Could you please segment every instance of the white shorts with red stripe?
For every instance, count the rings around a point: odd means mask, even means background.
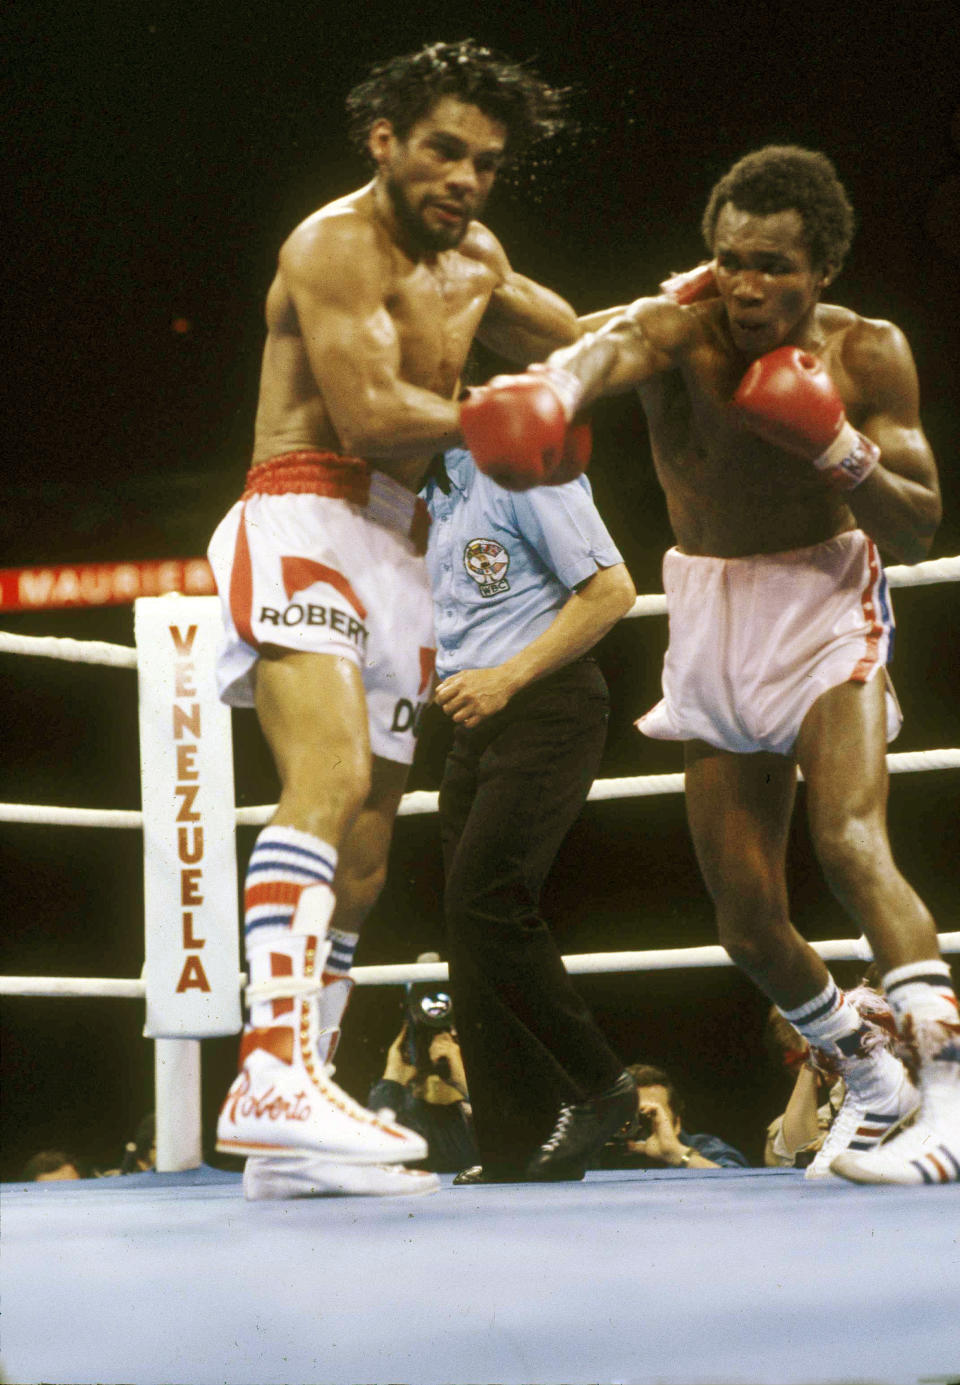
[[[263,645],[350,658],[360,670],[366,692],[372,753],[403,764],[412,762],[419,716],[431,695],[435,657],[432,598],[424,556],[429,521],[423,502],[394,480],[359,461],[323,453],[295,453],[256,466],[247,477],[247,489],[217,528],[207,548],[223,610],[225,637],[218,656],[218,691],[223,701],[236,706],[253,706],[256,664]]]
[[[663,666],[663,699],[635,724],[645,735],[660,739],[697,739],[738,754],[764,750],[789,755],[805,715],[822,693],[846,681],[867,682],[880,673],[886,681],[887,741],[898,734],[903,718],[886,669],[894,646],[894,618],[884,571],[874,542],[855,529],[813,547],[739,559],[690,556],[671,548],[664,557],[663,577],[669,615],[669,645]]]

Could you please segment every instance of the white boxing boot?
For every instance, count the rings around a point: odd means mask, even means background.
[[[302,890],[290,930],[273,930],[263,941],[256,939],[248,949],[250,1022],[245,1028],[241,1044],[239,1072],[226,1097],[217,1123],[217,1150],[232,1155],[307,1155],[316,1161],[385,1164],[419,1160],[427,1156],[427,1143],[417,1134],[361,1106],[331,1080],[324,1061],[329,1039],[321,1046],[321,1002],[323,965],[330,947],[325,934],[333,906],[333,893],[324,885]]]
[[[863,1152],[852,1149],[834,1158],[832,1172],[854,1182],[875,1184],[930,1185],[960,1181],[960,1022],[932,1018],[918,1019],[909,1016],[903,1026],[903,1037],[916,1059],[922,1100],[918,1114],[911,1125],[876,1148]]]
[[[308,1157],[298,1158],[265,1156],[247,1159],[243,1176],[243,1193],[247,1200],[271,1200],[339,1196],[418,1196],[440,1191],[440,1181],[436,1174],[425,1170],[410,1169],[398,1164],[366,1164],[327,1162]]]
[[[261,1155],[247,1158],[243,1176],[244,1197],[249,1200],[279,1200],[301,1198],[343,1196],[417,1196],[439,1191],[440,1181],[434,1173],[393,1164],[342,1163],[303,1155],[298,1157]],[[340,1037],[342,1019],[353,985],[351,978],[342,975],[323,973],[323,986],[319,1000],[319,1054],[328,1074],[333,1072],[332,1060]],[[381,1113],[381,1119],[391,1122],[393,1117]]]
[[[892,1014],[883,997],[863,986],[846,995],[860,1017],[862,1027],[854,1034],[829,1041],[811,1042],[809,1062],[818,1070],[833,1078],[841,1077],[844,1084],[844,1098],[820,1149],[804,1174],[807,1179],[833,1178],[832,1163],[846,1152],[861,1154],[874,1149],[919,1108],[920,1096],[903,1063],[891,1050],[895,1027]]]
[[[874,1069],[881,1066],[887,1070],[882,1074],[873,1072],[868,1096],[857,1079],[861,1077],[854,1063],[843,1073],[845,1091],[844,1098],[820,1148],[805,1172],[807,1179],[830,1178],[834,1173],[834,1161],[848,1151],[862,1153],[873,1149],[885,1139],[918,1108],[920,1097],[903,1066],[891,1053],[884,1053],[880,1063],[873,1062]]]

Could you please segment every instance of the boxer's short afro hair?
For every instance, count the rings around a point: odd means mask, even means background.
[[[720,210],[728,203],[745,212],[761,216],[793,209],[801,216],[812,266],[817,269],[829,267],[839,270],[849,250],[854,230],[854,212],[845,189],[838,178],[833,164],[824,154],[794,146],[768,146],[743,157],[718,181],[711,193],[702,221],[702,234],[711,254]]]

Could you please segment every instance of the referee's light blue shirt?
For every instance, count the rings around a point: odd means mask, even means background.
[[[434,601],[438,679],[468,668],[495,667],[523,649],[548,627],[577,586],[601,570],[623,561],[594,504],[586,476],[557,487],[539,487],[518,493],[506,490],[478,471],[468,451],[454,448],[444,456],[451,491],[445,495],[436,479],[429,479],[424,494],[432,520],[426,558]]]

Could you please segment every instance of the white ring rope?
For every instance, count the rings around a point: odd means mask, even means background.
[[[2,976],[0,980],[0,995],[57,998],[67,997],[78,998],[122,998],[143,999],[146,993],[145,982],[141,979],[95,978],[62,978],[11,976]]]
[[[143,818],[141,810],[104,810],[69,807],[0,803],[0,822],[86,827],[141,828]]]
[[[7,822],[84,827],[141,828],[143,813],[139,810],[103,810],[72,807],[0,803],[0,823]],[[684,773],[656,775],[610,778],[594,781],[586,801],[602,801],[684,792]],[[887,755],[887,767],[891,774],[960,768],[960,748],[944,748]],[[425,815],[437,811],[438,792],[421,790],[404,794],[397,816]],[[235,812],[236,826],[258,826],[269,821],[276,809],[276,804],[238,808]]]
[[[4,631],[0,633],[0,653],[22,654],[114,667],[137,668],[137,650],[132,647],[94,641],[78,641],[70,638],[21,636]]]
[[[571,954],[562,959],[570,975],[593,975],[693,968],[733,967],[734,963],[719,944],[689,948]],[[0,995],[57,998],[144,998],[146,990],[144,979],[80,978],[61,978],[0,976]],[[450,979],[447,962],[388,964],[353,967],[350,975],[357,985],[398,985],[410,982],[441,982]],[[809,945],[826,961],[872,961],[872,953],[865,937],[854,939],[814,941]],[[938,933],[940,950],[944,953],[960,953],[960,931]],[[248,980],[242,972],[237,979],[238,988],[243,988]]]
[[[67,638],[21,636],[0,630],[0,653],[21,654],[117,667],[136,668],[136,650],[132,647],[93,641],[79,641]],[[960,556],[922,562],[915,565],[897,565],[886,569],[887,581],[892,588],[928,585],[943,582],[960,581]],[[663,594],[639,595],[625,618],[665,614],[666,598]]]
[[[886,569],[886,576],[891,587],[906,587],[928,585],[941,582],[960,581],[960,555],[936,560],[930,560],[913,565],[896,565]]]

